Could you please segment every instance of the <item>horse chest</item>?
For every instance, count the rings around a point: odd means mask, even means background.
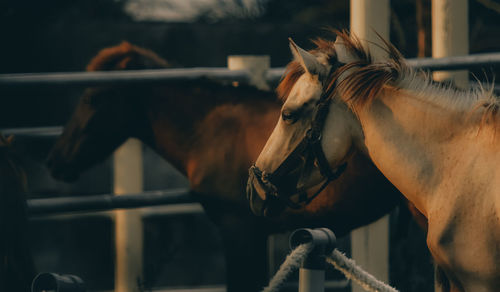
[[[448,207],[435,210],[429,214],[429,229],[427,243],[436,263],[445,270],[452,282],[459,287],[463,287],[463,291],[497,291],[500,286],[500,226],[498,222],[498,216],[493,205],[488,206],[482,202],[488,201],[483,198],[472,205],[470,200],[460,199],[448,203]]]

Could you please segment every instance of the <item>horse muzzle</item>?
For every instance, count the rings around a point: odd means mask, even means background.
[[[259,190],[264,193],[260,194],[258,189],[261,188],[257,178],[254,173],[250,170],[246,191],[247,197],[251,210],[255,215],[260,216],[273,217],[279,215],[287,207],[284,203],[277,200],[273,199],[274,197],[266,195],[265,190]],[[265,200],[261,198],[265,196]]]

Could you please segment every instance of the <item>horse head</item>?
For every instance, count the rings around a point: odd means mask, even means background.
[[[49,155],[47,164],[55,178],[70,181],[77,179],[80,173],[91,166],[103,160],[108,156],[128,138],[142,134],[140,130],[142,125],[141,97],[147,89],[142,86],[104,86],[86,89],[81,97],[73,115],[65,127],[63,133],[57,140]],[[124,41],[121,45],[102,50],[90,63],[87,67],[87,71],[96,71],[163,68],[167,66],[166,62],[152,52],[132,45]]]
[[[290,46],[294,59],[288,66],[288,73],[281,83],[278,92],[285,100],[281,112],[281,117],[254,165],[250,168],[247,193],[253,211],[257,214],[267,214],[282,210],[286,206],[298,208],[308,203],[330,182],[341,176],[353,151],[353,144],[362,137],[361,127],[354,114],[346,104],[333,98],[335,93],[334,86],[340,77],[336,74],[342,66],[353,58],[339,37],[337,42],[316,41],[318,49],[310,51],[305,51],[290,40]]]

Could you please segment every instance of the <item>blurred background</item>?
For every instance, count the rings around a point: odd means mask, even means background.
[[[133,44],[153,50],[176,67],[226,67],[227,55],[270,55],[271,67],[283,67],[291,60],[287,38],[291,37],[303,48],[312,48],[311,38],[331,35],[326,28],[349,28],[349,0],[313,0],[305,1],[271,0],[39,0],[1,0],[0,5],[0,73],[84,71],[87,63],[103,48],[116,45],[125,40]],[[152,215],[145,218],[144,274],[146,291],[163,287],[177,288],[182,287],[223,285],[225,281],[221,242],[217,229],[206,217],[200,207],[191,207],[191,211],[184,214]],[[31,220],[29,233],[31,247],[34,253],[37,269],[81,275],[93,290],[112,290],[114,272],[112,221],[108,216],[98,214],[84,217],[61,216]],[[77,88],[57,88],[41,87],[36,89],[1,89],[0,94],[0,129],[28,127],[63,126],[71,114],[82,91]],[[27,165],[29,191],[32,197],[102,194],[111,192],[112,173],[109,160],[85,173],[77,182],[70,184],[59,182],[51,178],[43,163],[55,137],[18,135],[14,144],[24,153]],[[404,236],[391,234],[390,282],[403,291],[432,291],[432,267],[425,244],[425,237],[413,221]],[[391,42],[408,58],[431,56],[430,23],[430,0],[391,0]],[[491,0],[469,0],[469,53],[500,52],[500,2]],[[144,149],[145,191],[187,186],[187,181],[152,151]],[[286,243],[275,240],[280,249],[277,265],[288,250]],[[475,72],[480,79],[495,72]],[[342,244],[349,253],[349,239],[345,238]],[[423,41],[418,41],[419,32]]]

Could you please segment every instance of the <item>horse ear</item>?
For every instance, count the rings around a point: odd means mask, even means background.
[[[295,60],[298,61],[306,72],[312,75],[318,75],[325,74],[327,70],[326,66],[325,66],[318,61],[315,56],[296,45],[293,40],[289,37],[289,44],[290,48]]]
[[[338,62],[346,64],[355,61],[356,59],[349,51],[346,46],[343,39],[342,38],[337,36],[334,46]]]

